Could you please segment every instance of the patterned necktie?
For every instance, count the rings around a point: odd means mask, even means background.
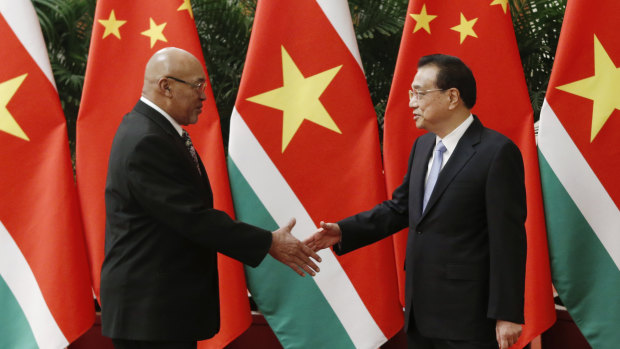
[[[184,130],[183,129],[182,137],[187,148],[192,158],[197,169],[199,174],[201,174],[201,172],[196,152],[188,133]]]
[[[427,181],[425,188],[424,196],[423,201],[423,213],[425,209],[431,195],[434,187],[437,181],[439,173],[440,173],[443,160],[443,154],[447,149],[440,140],[436,146],[434,152],[434,158]]]

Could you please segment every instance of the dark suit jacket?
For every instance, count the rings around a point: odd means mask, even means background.
[[[162,115],[140,100],[132,111],[124,117],[116,133],[111,150],[105,192],[106,211],[105,256],[101,273],[102,331],[104,335],[114,338],[141,340],[197,340],[209,338],[219,331],[219,296],[216,252],[220,252],[251,266],[257,266],[267,253],[271,243],[271,232],[232,220],[226,213],[213,209],[213,197],[205,169],[200,161],[202,176],[198,172],[187,149],[178,133]]]
[[[430,133],[419,137],[414,144],[410,155],[408,171],[401,186],[394,191],[392,200],[385,201],[372,209],[339,222],[343,235],[340,247],[335,249],[337,253],[344,253],[379,240],[408,226],[409,230],[406,257],[406,286],[405,331],[413,320],[421,334],[427,337],[457,340],[495,339],[495,319],[523,323],[523,318],[526,242],[525,228],[526,208],[523,161],[518,147],[503,135],[485,128],[476,117],[463,136],[441,172],[425,212],[421,213],[426,172],[435,143],[435,134]]]

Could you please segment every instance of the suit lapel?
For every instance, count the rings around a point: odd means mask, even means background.
[[[166,133],[172,136],[176,136],[176,138],[180,138],[176,130],[168,120],[156,110],[140,100],[139,100],[135,107],[134,106],[134,111],[147,117],[159,126]]]
[[[134,109],[134,111],[146,116],[155,123],[178,144],[179,150],[190,164],[192,168],[195,168],[194,162],[182,138],[177,131],[167,119],[156,110],[145,103],[139,100]],[[192,171],[197,181],[198,181],[204,185],[210,195],[212,195],[209,180],[204,166],[198,154],[197,154],[199,165],[202,175],[196,171]]]
[[[476,152],[475,145],[480,142],[481,134],[483,127],[478,118],[474,116],[474,121],[460,139],[453,153],[444,167],[441,171],[435,186],[427,204],[426,211],[422,213],[421,220],[430,211],[446,189],[456,176]]]

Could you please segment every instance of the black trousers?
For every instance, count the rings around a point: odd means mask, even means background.
[[[422,336],[415,326],[410,326],[408,333],[407,331],[408,343],[408,348],[411,349],[498,349],[498,344],[495,339],[483,341],[460,341],[430,338]]]
[[[115,339],[113,337],[112,341],[114,345],[115,349],[197,349],[197,341],[141,341],[137,340]]]

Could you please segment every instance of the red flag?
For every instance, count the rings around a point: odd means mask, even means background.
[[[0,62],[0,159],[0,305],[0,348],[44,347],[49,348],[64,348],[88,329],[94,321],[94,307],[77,198],[71,165],[66,123],[55,86],[43,38],[35,11],[30,0],[0,4]]]
[[[472,69],[477,82],[478,98],[473,113],[480,117],[483,124],[506,135],[518,145],[524,158],[528,214],[526,225],[528,243],[525,294],[525,325],[520,340],[514,347],[521,348],[552,325],[555,319],[544,218],[542,204],[537,154],[535,143],[532,110],[523,74],[507,0],[495,0],[448,3],[444,1],[433,1],[411,0],[407,11],[403,35],[385,118],[384,145],[384,157],[387,189],[390,193],[401,183],[406,170],[408,156],[414,141],[424,131],[416,129],[409,106],[408,91],[417,69],[417,62],[420,57],[428,54],[441,53],[458,56]],[[395,236],[396,261],[401,287],[401,301],[404,281],[403,269],[406,240],[406,231]]]
[[[156,51],[169,46],[179,47],[193,54],[205,65],[189,0],[171,0],[155,2],[144,0],[127,1],[117,0],[102,0],[97,3],[82,101],[77,124],[77,154],[76,165],[79,195],[81,202],[95,292],[99,294],[101,265],[104,257],[104,236],[105,218],[104,191],[109,153],[113,137],[123,115],[130,111],[140,97],[146,62]],[[233,212],[218,113],[211,89],[205,91],[207,98],[197,124],[187,128],[207,170],[213,191],[215,208],[226,211],[232,216]],[[220,254],[219,265],[221,312],[221,329],[218,335],[206,342],[201,342],[200,347],[223,347],[248,328],[251,322],[251,318],[242,264]]]

